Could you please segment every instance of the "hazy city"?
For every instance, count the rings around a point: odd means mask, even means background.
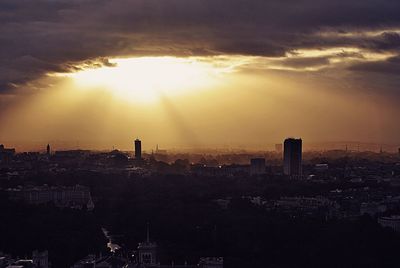
[[[249,0],[0,0],[0,268],[189,268],[398,267],[400,263],[400,31],[400,2],[391,0],[301,0],[295,1]]]
[[[400,238],[396,233],[400,230],[400,153],[351,150],[347,148],[334,150],[302,152],[302,139],[287,138],[283,143],[276,144],[273,151],[248,152],[170,153],[157,145],[150,153],[142,151],[142,140],[132,140],[132,151],[53,150],[50,144],[43,147],[41,152],[17,152],[12,148],[0,147],[1,172],[0,177],[2,217],[0,228],[3,253],[2,264],[15,262],[11,267],[56,267],[260,267],[316,266],[345,267],[364,265],[390,265],[397,262]],[[366,250],[371,251],[366,259]],[[20,259],[15,256],[26,256]]]

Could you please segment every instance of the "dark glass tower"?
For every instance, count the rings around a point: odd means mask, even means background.
[[[51,152],[50,144],[47,144],[46,151],[47,155],[50,156]]]
[[[293,177],[298,177],[300,178],[302,174],[302,140],[300,139],[289,138],[284,141],[284,174]]]
[[[135,150],[135,158],[136,160],[140,160],[142,157],[141,141],[138,139],[137,138],[134,142]]]

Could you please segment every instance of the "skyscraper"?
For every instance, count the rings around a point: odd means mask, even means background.
[[[46,152],[49,157],[51,153],[51,149],[50,144],[47,144],[46,151]]]
[[[289,138],[284,141],[284,174],[295,178],[297,177],[301,177],[302,173],[302,140],[300,139]]]
[[[141,141],[138,139],[137,138],[134,142],[135,148],[135,158],[136,160],[140,160],[142,158],[141,154],[142,156]]]

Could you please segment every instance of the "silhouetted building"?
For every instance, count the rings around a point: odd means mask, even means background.
[[[329,165],[325,163],[320,163],[322,164],[315,164],[314,169],[317,172],[324,172],[328,171],[329,167]]]
[[[0,164],[6,164],[6,165],[10,163],[15,154],[15,149],[13,148],[4,148],[6,147],[2,144],[0,144]]]
[[[51,203],[58,207],[67,207],[81,209],[85,208],[89,210],[93,210],[94,206],[89,188],[84,186],[78,185],[73,186],[69,187],[55,186],[51,187],[46,185],[42,186],[28,187],[23,187],[8,189],[6,190],[8,194],[10,199],[15,200],[23,200],[29,204],[36,205]]]
[[[250,175],[261,175],[266,173],[266,165],[265,158],[255,158],[250,160]]]
[[[400,232],[400,216],[396,215],[392,215],[394,216],[385,217],[381,217],[378,219],[378,223],[382,226],[384,227],[388,227],[392,229],[397,232]]]
[[[96,256],[94,255],[88,255],[88,256],[80,260],[70,267],[73,268],[95,268],[96,266]]]
[[[156,153],[157,154],[161,154],[163,155],[167,154],[167,150],[163,149],[160,149],[157,143],[156,148],[155,154]]]
[[[284,174],[293,177],[301,177],[302,173],[302,140],[300,139],[289,138],[284,141]]]
[[[201,268],[223,268],[223,257],[202,257],[199,262],[198,267]]]
[[[101,253],[99,257],[93,254],[90,254],[78,261],[71,266],[71,268],[125,268],[129,267],[142,268],[142,267],[128,265],[129,261],[124,257],[116,255],[111,255],[103,256]]]
[[[19,258],[14,259],[9,255],[5,255],[0,252],[0,267],[15,268],[47,268],[51,267],[50,263],[48,259],[48,251],[46,250],[42,252],[35,250],[32,254],[32,258],[26,258],[26,257],[21,259]]]
[[[47,144],[46,151],[46,152],[49,157],[51,153],[51,149],[50,144]]]
[[[90,150],[83,150],[77,149],[79,150],[73,150],[59,151],[55,151],[54,154],[57,160],[74,159],[84,158],[90,155]]]
[[[134,142],[135,148],[135,158],[136,160],[140,160],[142,157],[141,141],[138,139],[137,138]]]
[[[42,252],[35,250],[34,252],[33,250],[32,257],[33,263],[35,268],[47,268],[51,265],[49,265],[48,255],[48,251],[46,250]]]
[[[138,252],[138,258],[139,264],[142,264],[148,266],[153,266],[157,264],[157,244],[154,242],[150,242],[149,227],[148,225],[147,228],[147,237],[145,242],[140,242],[137,248]]]

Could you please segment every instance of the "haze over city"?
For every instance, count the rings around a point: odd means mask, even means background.
[[[213,148],[218,147],[267,148],[288,136],[301,137],[308,143],[335,142],[365,142],[395,146],[399,144],[400,127],[397,123],[399,116],[399,76],[400,20],[398,13],[400,4],[396,1],[331,1],[226,1],[175,0],[167,1],[6,1],[0,2],[2,43],[0,59],[0,140],[20,150],[37,150],[40,144],[50,142],[62,149],[82,148],[105,149],[114,146],[123,149],[131,149],[131,140],[136,137],[145,138],[144,148],[150,150],[158,143],[167,148]]]
[[[0,0],[0,268],[327,268],[392,268],[400,265],[400,0]]]

